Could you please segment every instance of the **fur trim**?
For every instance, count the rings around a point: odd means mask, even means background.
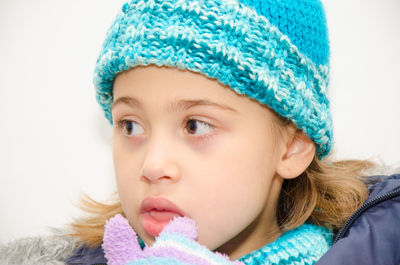
[[[365,176],[375,176],[380,175],[387,176],[400,173],[400,165],[390,165],[378,164],[377,166],[364,170],[363,172]]]
[[[54,235],[50,236],[43,236],[23,238],[13,241],[7,244],[0,244],[0,264],[3,265],[51,265],[65,265],[64,260],[73,254],[74,251],[78,244],[77,240],[73,238],[59,235]]]

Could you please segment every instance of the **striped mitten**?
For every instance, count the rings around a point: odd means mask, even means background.
[[[164,229],[156,239],[154,243],[151,247],[146,247],[142,250],[139,244],[137,235],[125,218],[118,214],[106,222],[102,246],[109,265],[192,265],[209,265],[213,264],[236,265],[244,264],[238,261],[233,262],[225,255],[212,251],[196,242],[197,234],[197,228],[193,220],[187,217],[175,217]]]

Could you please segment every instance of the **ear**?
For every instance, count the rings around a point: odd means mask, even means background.
[[[293,127],[289,131],[288,136],[283,142],[281,156],[278,163],[277,172],[282,178],[287,179],[291,179],[295,178],[305,171],[312,161],[314,157],[316,150],[315,144],[304,132],[297,128]]]

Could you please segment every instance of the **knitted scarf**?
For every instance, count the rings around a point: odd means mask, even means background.
[[[326,228],[310,224],[303,224],[303,225],[295,229],[289,231],[280,236],[277,240],[263,247],[240,258],[239,260],[249,265],[264,265],[271,264],[278,265],[301,264],[308,265],[315,264],[328,250],[332,244],[332,233]]]
[[[329,229],[311,224],[304,224],[299,227],[286,232],[273,242],[238,259],[248,265],[266,265],[270,264],[279,265],[296,265],[300,264],[305,265],[311,265],[316,263],[328,250],[332,245],[333,235]],[[139,242],[142,248],[145,246],[144,242],[139,238]]]

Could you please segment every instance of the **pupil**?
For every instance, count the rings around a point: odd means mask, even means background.
[[[193,132],[194,131],[196,130],[196,124],[194,120],[190,120],[189,123],[189,131]]]
[[[130,122],[127,123],[127,128],[126,128],[128,133],[132,133],[131,132],[133,128],[132,123]]]

